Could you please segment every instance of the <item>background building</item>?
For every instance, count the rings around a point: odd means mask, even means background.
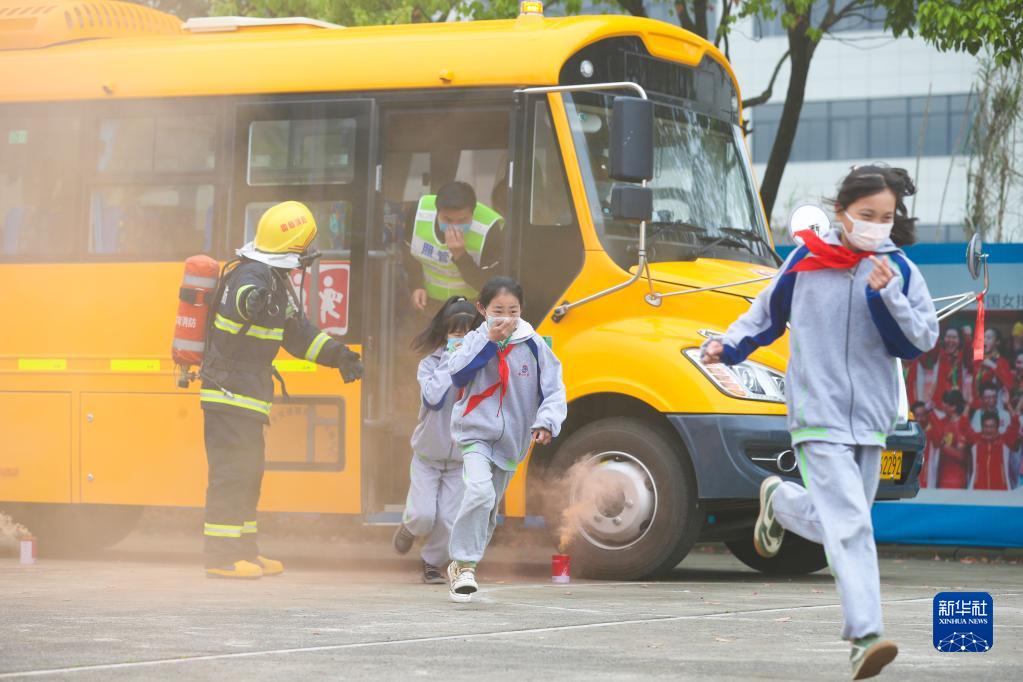
[[[836,182],[854,165],[878,160],[909,169],[919,191],[911,203],[912,214],[919,218],[918,233],[922,242],[962,241],[967,191],[967,159],[963,153],[971,120],[968,113],[976,100],[970,94],[980,61],[969,54],[941,53],[920,39],[894,38],[884,30],[884,8],[876,8],[863,17],[850,18],[825,35],[813,58],[796,139],[786,168],[771,221],[776,227],[787,222],[788,213],[798,204],[833,196]],[[767,21],[750,18],[738,23],[730,39],[730,56],[745,98],[760,94],[770,81],[772,72],[789,45],[779,20]],[[757,173],[762,174],[772,147],[788,83],[788,67],[781,67],[769,102],[748,112],[752,125],[750,144]]]

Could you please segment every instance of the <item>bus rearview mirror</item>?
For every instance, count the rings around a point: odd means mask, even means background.
[[[616,181],[636,183],[653,179],[653,139],[654,117],[653,105],[651,101],[635,97],[618,96],[614,101],[609,155],[610,159],[610,178]]]
[[[634,185],[622,185],[616,184],[612,187],[611,196],[611,213],[614,220],[639,222],[651,220],[653,211],[653,192],[651,188]]]
[[[967,246],[966,261],[967,268],[972,279],[976,280],[981,276],[984,257],[982,241],[980,234],[975,233],[971,238]]]

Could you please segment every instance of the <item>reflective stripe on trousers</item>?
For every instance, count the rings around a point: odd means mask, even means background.
[[[257,412],[264,415],[270,415],[271,403],[247,396],[234,393],[229,394],[217,389],[200,389],[200,398],[201,402],[229,405]]]
[[[204,535],[213,537],[240,538],[243,531],[243,526],[220,524],[204,523]]]

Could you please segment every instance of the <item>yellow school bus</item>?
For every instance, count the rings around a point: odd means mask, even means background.
[[[104,545],[125,536],[144,506],[202,507],[206,473],[197,387],[178,389],[169,352],[184,258],[203,252],[225,261],[251,236],[260,212],[279,200],[303,200],[316,214],[322,259],[306,280],[308,306],[323,328],[363,352],[365,380],[344,386],[335,372],[282,354],[278,362],[292,398],[274,405],[261,510],[357,516],[370,523],[396,521],[403,505],[416,389],[405,330],[426,324],[410,308],[402,264],[418,198],[455,179],[466,181],[505,218],[500,271],[519,278],[526,290],[525,313],[564,362],[570,407],[563,434],[552,446],[537,448],[515,478],[503,506],[505,522],[562,526],[563,509],[589,503],[570,527],[572,556],[589,576],[632,578],[671,570],[699,538],[722,538],[746,563],[767,571],[813,570],[824,565],[820,548],[794,540],[771,562],[754,556],[750,537],[759,482],[768,473],[796,476],[784,415],[785,345],[764,349],[737,368],[702,368],[693,350],[744,312],[777,265],[740,124],[738,86],[726,58],[707,41],[663,22],[619,16],[544,18],[534,6],[516,20],[347,28],[305,19],[179,19],[144,7],[110,0],[0,0],[0,283],[3,329],[0,341],[0,504],[41,535],[62,530],[80,544]],[[649,142],[616,145],[613,114],[622,99],[647,103]],[[881,497],[913,495],[919,463],[908,445]],[[650,177],[625,178],[612,167],[633,152],[651,161]],[[596,497],[585,497],[596,477],[605,483]],[[651,202],[638,215],[628,196]]]

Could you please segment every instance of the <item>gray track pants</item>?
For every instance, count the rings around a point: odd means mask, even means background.
[[[486,456],[473,452],[465,452],[463,464],[463,474],[465,485],[465,493],[451,532],[450,555],[452,559],[464,563],[476,563],[480,561],[496,527],[498,506],[513,475],[497,466]]]
[[[871,634],[883,634],[878,562],[871,518],[871,509],[879,483],[882,448],[877,446],[854,446],[815,441],[796,445],[798,464],[805,488],[790,482],[783,483],[773,497],[774,514],[784,528],[814,542],[823,544],[842,604],[844,620],[842,637],[851,640]]]
[[[410,486],[402,522],[414,536],[429,536],[421,551],[421,558],[429,564],[440,567],[449,561],[448,549],[452,525],[461,504],[464,491],[462,468],[457,461],[446,463],[437,463],[424,460],[418,456],[413,456],[410,468]]]

